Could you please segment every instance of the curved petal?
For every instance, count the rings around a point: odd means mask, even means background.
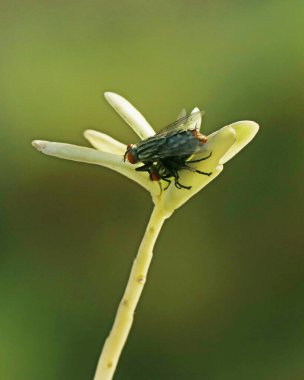
[[[121,156],[111,153],[98,151],[94,149],[85,147],[62,143],[61,143],[36,140],[31,143],[37,150],[45,154],[65,159],[104,166],[120,173],[133,180],[142,186],[152,194],[159,193],[159,186],[149,180],[149,176],[139,172],[135,171],[134,165],[124,162]]]
[[[219,163],[220,160],[234,143],[235,141],[235,130],[228,126],[216,132],[209,137],[206,146],[206,151],[199,155],[205,156],[207,151],[213,154],[207,159],[203,161],[188,165],[193,168],[208,173],[213,173],[209,176],[185,170],[181,170],[179,179],[180,183],[186,186],[192,186],[191,189],[177,189],[174,185],[173,181],[167,190],[164,191],[160,200],[162,203],[164,209],[169,213],[171,213],[199,191],[215,178],[216,178],[223,168]],[[195,154],[195,159],[199,159],[200,156]]]
[[[123,155],[125,153],[126,149],[126,145],[122,143],[121,143],[108,135],[94,130],[86,130],[84,133],[84,137],[90,142],[92,146],[98,150],[119,155]]]
[[[233,145],[222,158],[220,161],[221,164],[223,164],[230,160],[233,157],[251,141],[259,130],[259,126],[256,122],[250,121],[241,121],[233,123],[229,126],[234,129],[236,133],[236,140]]]
[[[134,106],[121,96],[117,94],[110,92],[106,92],[104,95],[106,99],[109,103],[114,109],[126,122],[135,132],[142,140],[154,135],[155,133],[153,129],[147,121],[143,116]]]
[[[207,185],[220,174],[223,169],[223,165],[219,165],[214,168],[211,176],[206,176],[201,183],[201,187],[200,187],[195,190],[193,186],[191,190],[183,189],[177,189],[175,188],[173,197],[170,199],[167,197],[165,202],[161,197],[152,195],[152,198],[155,204],[159,202],[162,204],[163,212],[166,217],[169,217],[176,209],[180,207],[186,202],[194,195]],[[175,185],[171,184],[170,187]],[[194,175],[196,173],[191,173]]]

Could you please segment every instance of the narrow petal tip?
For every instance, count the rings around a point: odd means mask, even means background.
[[[222,158],[220,161],[221,164],[225,164],[227,162],[238,153],[254,138],[257,133],[259,129],[259,125],[253,121],[245,120],[243,121],[235,122],[228,127],[232,128],[235,132],[236,136],[236,141],[233,145]]]
[[[235,129],[237,133],[241,135],[241,130],[243,133],[243,137],[245,134],[253,138],[258,131],[259,129],[259,124],[253,121],[249,120],[245,120],[243,121],[239,121],[232,124],[231,123],[231,127]]]
[[[32,141],[32,146],[38,150],[38,151],[43,152],[45,150],[47,143],[46,141],[39,140],[36,140]]]
[[[191,112],[191,114],[195,113],[200,111],[201,110],[197,107],[195,107]]]
[[[143,116],[131,103],[121,96],[115,93],[111,92],[105,92],[104,94],[105,98],[108,102],[113,108],[123,119],[138,135],[141,139],[145,139],[155,134],[154,130]]]
[[[106,134],[93,130],[86,130],[84,133],[84,137],[90,142],[92,146],[98,150],[115,154],[122,155],[125,153],[126,149],[126,145],[119,142]]]
[[[108,91],[106,92],[104,92],[104,96],[107,101],[109,102],[111,99],[112,98],[118,97],[120,96],[115,93]]]

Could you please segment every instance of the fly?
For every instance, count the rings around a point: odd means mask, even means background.
[[[177,189],[189,189],[192,187],[183,185],[179,182],[179,170],[187,170],[209,176],[213,173],[203,172],[193,168],[187,164],[203,161],[207,159],[211,156],[212,152],[206,157],[197,160],[188,158],[194,155],[205,150],[205,144],[207,141],[207,137],[199,133],[199,128],[198,121],[204,112],[199,110],[189,115],[183,116],[158,132],[154,135],[136,144],[129,144],[124,155],[124,160],[134,164],[141,162],[143,165],[136,168],[135,171],[144,171],[148,172],[151,180],[156,181],[165,180],[168,184],[165,190],[170,186],[171,182],[170,178],[174,178],[174,183]]]

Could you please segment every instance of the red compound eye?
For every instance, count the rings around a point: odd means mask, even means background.
[[[128,151],[126,157],[127,159],[131,164],[135,164],[137,162],[132,152],[130,151]]]
[[[138,162],[136,155],[133,153],[135,153],[135,149],[133,149],[133,144],[128,144],[127,147],[126,151],[124,155],[124,162],[126,159],[132,164],[136,164],[134,163]]]

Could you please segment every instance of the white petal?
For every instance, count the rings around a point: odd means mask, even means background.
[[[230,125],[230,127],[234,129],[236,133],[236,140],[234,144],[233,145],[222,158],[219,162],[223,164],[230,160],[233,157],[251,141],[259,130],[259,125],[256,123],[252,121],[240,121]]]
[[[98,150],[123,156],[126,150],[126,145],[121,143],[108,135],[94,130],[86,130],[84,133],[84,137],[90,142],[92,146]]]
[[[106,92],[104,95],[106,99],[109,103],[115,110],[131,127],[135,132],[142,140],[154,135],[155,133],[153,129],[147,121],[143,116],[134,106],[121,96],[117,94],[110,92]]]
[[[161,201],[164,209],[169,213],[171,213],[183,204],[190,198],[215,178],[222,171],[223,166],[218,163],[223,156],[233,144],[235,141],[235,131],[228,126],[221,129],[210,136],[208,138],[206,145],[206,149],[213,154],[207,159],[198,163],[188,164],[192,167],[204,172],[213,172],[210,176],[205,175],[185,170],[180,171],[180,178],[179,180],[182,185],[188,186],[192,186],[191,190],[185,189],[177,189],[174,185],[174,180],[171,184],[168,189],[163,192]],[[196,154],[195,159],[200,158]],[[205,152],[200,154],[206,156]]]
[[[201,110],[197,107],[195,107],[191,112],[191,114],[195,113]]]
[[[102,152],[91,148],[83,147],[69,144],[36,140],[31,143],[37,150],[45,154],[69,160],[93,164],[104,166],[118,172],[135,181],[153,194],[159,194],[159,186],[150,180],[148,175],[145,173],[136,172],[134,165],[124,162],[122,156],[106,152]]]

